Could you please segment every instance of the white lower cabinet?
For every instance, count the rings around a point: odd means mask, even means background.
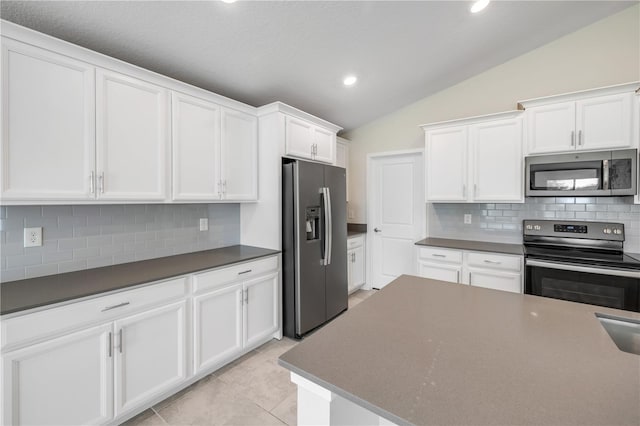
[[[348,294],[352,293],[365,284],[366,269],[365,248],[365,235],[359,235],[348,239],[347,244],[347,260],[348,282]]]
[[[112,361],[113,349],[110,342],[112,337],[112,324],[110,323],[69,334],[11,352],[3,355],[2,376],[2,420],[4,425],[64,425],[103,424],[112,418],[113,365]]]
[[[417,267],[418,275],[422,277],[456,283],[467,284],[473,286],[519,293],[523,293],[523,257],[518,255],[512,255],[484,252],[475,252],[463,250],[447,249],[431,247],[420,247],[418,251]]]
[[[244,312],[244,347],[251,347],[273,334],[278,328],[278,285],[279,281],[277,272],[272,274],[244,282],[245,299]]]
[[[115,337],[114,349],[115,375],[115,416],[117,417],[137,408],[149,400],[168,391],[187,378],[186,299],[176,303],[154,309],[119,320],[114,323]]]

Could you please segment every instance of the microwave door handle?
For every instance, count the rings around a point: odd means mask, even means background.
[[[603,189],[605,190],[609,190],[610,182],[610,175],[609,160],[604,159],[606,160],[603,160]]]

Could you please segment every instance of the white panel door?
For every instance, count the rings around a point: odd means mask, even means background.
[[[318,127],[313,127],[313,138],[315,145],[315,151],[314,160],[333,164],[335,161],[335,156],[336,134],[329,131]]]
[[[467,126],[458,126],[449,128],[427,131],[426,136],[425,163],[426,171],[426,198],[427,202],[440,201],[466,201],[468,196],[467,185]]]
[[[477,202],[498,201],[521,201],[523,197],[523,180],[524,168],[522,150],[522,118],[503,120],[472,125],[469,129],[470,146],[472,159],[471,166],[473,177],[473,187],[471,191],[472,200]]]
[[[111,324],[107,324],[74,333],[4,354],[2,358],[3,367],[3,425],[69,425],[106,424],[112,417],[113,365],[112,361],[113,351],[111,344],[112,331]]]
[[[578,149],[592,150],[597,149],[631,147],[632,143],[632,109],[633,93],[625,93],[582,100],[576,102],[576,127],[578,134],[577,145]]]
[[[528,149],[530,154],[569,151],[575,149],[576,142],[575,125],[575,101],[559,103],[529,108],[526,111]]]
[[[225,108],[223,107],[221,117],[221,176],[223,183],[223,199],[228,200],[258,200],[258,184],[257,180],[258,168],[258,149],[257,118],[250,114]]]
[[[222,364],[242,351],[243,339],[243,284],[237,284],[195,297],[193,303],[193,322],[194,338],[193,342],[194,358],[194,373],[196,374]]]
[[[423,237],[425,217],[422,182],[423,178],[422,166],[423,162],[421,153],[416,154],[394,155],[373,158],[371,164],[370,219],[371,233],[367,238],[371,243],[372,250],[371,281],[372,288],[381,288],[402,274],[410,274],[414,272],[414,242]]]
[[[279,277],[278,272],[244,282],[245,295],[244,320],[244,346],[249,347],[254,345],[268,336],[274,333],[278,328],[278,297]]]
[[[1,180],[3,200],[80,200],[94,198],[93,187],[95,132],[94,124],[95,108],[95,94],[94,68],[84,63],[2,37],[2,173]]]
[[[314,141],[313,128],[315,127],[308,122],[287,116],[285,118],[285,149],[287,155],[311,159],[313,156],[313,150]]]
[[[167,91],[163,88],[117,73],[96,69],[96,140],[98,184],[98,198],[108,200],[164,200],[166,196],[166,182],[168,166],[168,124]]]
[[[115,415],[119,416],[139,407],[151,399],[175,387],[187,378],[186,301],[181,301],[176,303],[154,309],[116,321],[114,326],[116,340],[115,349]]]
[[[505,272],[469,269],[469,284],[473,286],[493,289],[507,291],[517,293],[522,293],[522,275],[518,273],[509,273]]]
[[[172,96],[172,120],[173,200],[216,200],[220,198],[220,109],[218,105],[173,91]]]
[[[418,275],[421,277],[450,282],[455,283],[460,283],[460,278],[462,267],[459,265],[445,265],[422,262],[418,262]]]

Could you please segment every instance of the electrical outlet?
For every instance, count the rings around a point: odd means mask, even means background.
[[[471,224],[472,222],[472,215],[470,214],[464,214],[464,224]]]
[[[35,247],[42,246],[42,227],[36,227],[32,228],[24,228],[24,247]]]
[[[208,229],[208,218],[200,218],[199,223],[199,230],[202,231],[207,231]]]

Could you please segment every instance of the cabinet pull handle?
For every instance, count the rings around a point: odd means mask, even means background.
[[[310,152],[312,159],[314,156],[314,144],[312,144],[310,148]]]
[[[114,305],[105,307],[101,312],[103,312],[118,308],[125,306],[130,304],[130,302],[125,302]]]
[[[248,304],[248,289],[246,289],[244,290],[245,294],[245,304],[249,305]]]
[[[582,141],[582,130],[579,130],[578,135],[578,145],[580,145],[581,146],[583,142]]]
[[[467,185],[463,184],[463,198],[466,198],[467,194],[466,190],[466,186]]]
[[[473,195],[475,199],[477,196],[477,184],[474,184],[474,193]]]
[[[91,171],[90,176],[90,193],[93,194],[95,193],[95,172],[93,171]]]
[[[460,283],[460,271],[458,270],[456,271],[457,275],[456,282],[459,283]]]
[[[101,173],[98,179],[99,183],[99,187],[100,193],[104,193],[105,189],[105,183],[104,172],[101,172]]]
[[[497,261],[493,261],[485,259],[484,262],[485,263],[490,264],[494,264],[498,265],[502,263],[503,262]]]
[[[249,269],[244,271],[238,272],[238,275],[247,274],[245,273],[249,273],[253,270],[251,269]]]
[[[434,254],[436,253],[432,254],[433,257],[437,257],[444,258],[446,257],[446,255],[440,254]]]
[[[122,327],[119,331],[119,352],[122,353],[123,351],[123,331]]]
[[[570,135],[571,141],[571,146],[575,146],[575,131],[571,131],[571,137]]]
[[[227,181],[225,178],[223,181],[223,194],[227,195],[226,194],[227,186]]]
[[[108,337],[108,356],[111,357],[112,357],[112,332],[109,332]]]

